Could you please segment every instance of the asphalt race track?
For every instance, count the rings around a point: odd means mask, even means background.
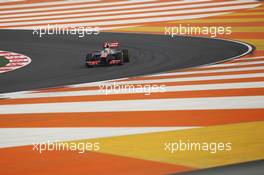
[[[0,93],[51,87],[80,83],[84,83],[112,79],[155,73],[197,66],[215,62],[231,58],[242,54],[248,51],[248,47],[239,43],[221,40],[191,37],[175,37],[155,35],[141,34],[102,33],[81,38],[77,36],[63,35],[46,35],[41,38],[32,34],[32,31],[14,30],[0,30],[0,49],[2,50],[15,52],[26,55],[32,59],[32,63],[25,67],[11,72],[0,74]],[[127,48],[131,56],[131,62],[122,66],[114,66],[90,68],[86,68],[85,63],[85,57],[86,53],[99,49],[104,41],[119,41],[122,48]]]
[[[263,175],[264,169],[264,161],[262,160],[257,160],[259,161],[255,161],[249,162],[236,164],[234,165],[230,165],[219,167],[212,168],[200,170],[184,173],[177,173],[173,175],[224,175],[222,174],[235,175],[237,174],[242,175]]]

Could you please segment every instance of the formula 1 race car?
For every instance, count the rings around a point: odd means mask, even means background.
[[[102,50],[98,50],[92,53],[88,53],[86,57],[86,66],[89,67],[93,67],[97,65],[121,65],[124,63],[129,62],[129,58],[128,51],[127,49],[119,50],[117,49],[119,45],[119,43],[117,42],[106,42],[103,44],[103,48]]]

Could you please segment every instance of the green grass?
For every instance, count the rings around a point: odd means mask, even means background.
[[[7,58],[1,57],[0,58],[0,67],[2,67],[9,63],[9,60],[5,59]]]

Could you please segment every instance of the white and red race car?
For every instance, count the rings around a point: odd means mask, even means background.
[[[97,65],[121,65],[124,63],[129,62],[129,58],[128,51],[127,49],[120,50],[116,49],[119,47],[119,43],[117,42],[106,42],[104,43],[103,44],[103,48],[102,50],[98,50],[92,53],[88,53],[86,57],[86,66],[89,67],[93,67]]]

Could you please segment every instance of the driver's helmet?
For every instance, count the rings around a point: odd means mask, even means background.
[[[102,51],[102,52],[107,53],[109,53],[111,49],[109,48],[111,47],[105,47]]]

